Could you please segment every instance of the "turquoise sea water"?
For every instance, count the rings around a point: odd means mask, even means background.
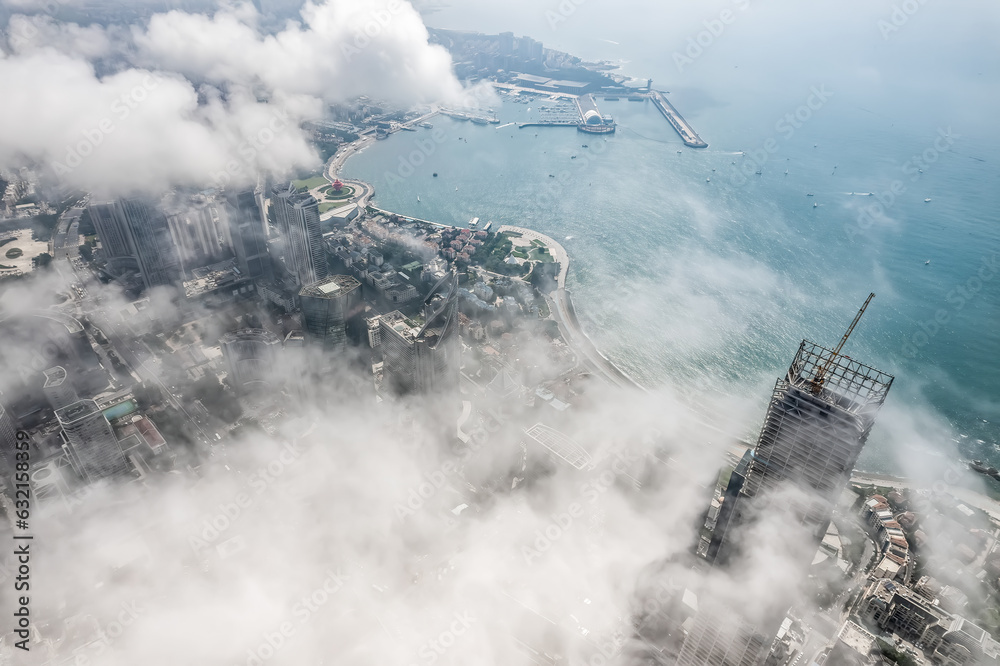
[[[572,257],[568,282],[586,329],[604,353],[645,385],[670,385],[698,408],[712,395],[732,395],[756,402],[761,418],[775,378],[786,369],[802,337],[834,347],[870,290],[878,295],[844,352],[897,377],[860,465],[875,471],[893,471],[919,455],[1000,459],[1000,169],[997,165],[998,134],[935,101],[914,115],[889,90],[872,100],[867,90],[845,90],[836,78],[825,88],[800,76],[764,99],[749,85],[724,91],[720,87],[680,88],[669,97],[710,146],[703,150],[688,149],[650,102],[600,101],[601,110],[618,120],[618,133],[607,138],[579,133],[574,129],[479,126],[438,116],[432,130],[395,134],[348,161],[343,174],[374,183],[379,206],[404,214],[462,226],[472,217],[538,229],[561,241]],[[538,118],[540,103],[507,103],[494,105],[502,124]],[[858,215],[881,200],[870,218]],[[780,122],[798,111],[800,120]]]

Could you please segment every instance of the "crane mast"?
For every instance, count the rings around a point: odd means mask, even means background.
[[[830,356],[820,369],[816,373],[815,379],[811,381],[811,392],[815,395],[820,393],[823,387],[829,368],[839,355],[845,344],[863,315],[876,293],[872,292],[870,294],[836,347]]]

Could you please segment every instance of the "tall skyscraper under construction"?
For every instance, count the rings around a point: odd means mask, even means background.
[[[798,488],[801,500],[795,511],[815,532],[818,541],[822,538],[837,500],[847,483],[893,381],[893,377],[839,353],[863,312],[863,308],[840,344],[834,351],[803,340],[786,374],[777,380],[759,438],[746,464],[732,476],[707,554],[709,561],[723,563],[733,556],[734,537],[749,515],[751,508],[762,510],[766,497],[788,483]]]
[[[893,381],[893,377],[840,353],[874,295],[870,295],[838,345],[831,350],[803,339],[787,373],[776,381],[757,445],[743,456],[730,478],[708,547],[698,549],[713,566],[745,566],[748,562],[742,538],[756,521],[778,511],[783,520],[792,515],[813,537],[814,543],[800,543],[807,558],[818,547],[831,519],[832,512],[851,475]],[[707,606],[697,612],[679,650],[677,666],[756,666],[763,663],[782,617],[794,600],[770,597],[759,600],[754,617],[734,616],[731,610]],[[800,526],[788,525],[789,536],[796,533]]]

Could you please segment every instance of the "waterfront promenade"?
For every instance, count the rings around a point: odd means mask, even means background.
[[[577,352],[579,361],[604,378],[608,383],[618,388],[624,388],[646,390],[602,354],[582,329],[573,306],[570,293],[565,286],[569,263],[569,255],[561,245],[552,238],[533,230],[503,224],[498,230],[498,234],[506,231],[518,233],[525,239],[539,241],[548,248],[554,260],[559,263],[560,269],[556,279],[556,289],[546,297],[552,317],[557,323],[566,343]]]

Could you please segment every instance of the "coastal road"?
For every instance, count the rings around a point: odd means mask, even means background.
[[[646,390],[602,355],[580,326],[571,301],[569,292],[565,287],[570,257],[563,247],[552,238],[533,230],[503,224],[498,230],[498,234],[507,231],[518,233],[527,240],[538,240],[546,246],[560,266],[559,274],[556,279],[557,287],[547,298],[551,312],[569,346],[578,352],[588,367],[606,379],[609,384],[618,388]]]

